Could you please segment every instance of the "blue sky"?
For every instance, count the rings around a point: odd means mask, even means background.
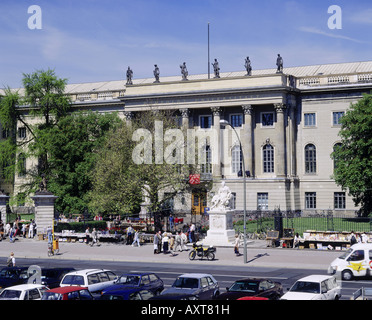
[[[2,0],[0,4],[0,86],[20,87],[23,74],[42,69],[53,68],[59,77],[68,79],[69,83],[104,81],[124,79],[126,67],[131,66],[134,72],[134,78],[144,78],[153,77],[154,63],[160,67],[160,76],[172,76],[181,74],[179,66],[185,60],[190,74],[208,73],[207,54],[207,29],[210,22],[210,60],[217,58],[222,72],[244,70],[244,58],[249,55],[254,69],[274,68],[277,54],[281,54],[284,59],[284,67],[372,60],[372,2],[368,0],[311,0],[262,0],[258,1],[222,0],[106,0],[47,0]],[[327,12],[330,5],[338,5],[342,10],[342,29],[328,29],[328,20],[332,15]],[[32,15],[27,12],[30,5],[38,5],[41,9],[42,29],[29,29],[28,20]]]

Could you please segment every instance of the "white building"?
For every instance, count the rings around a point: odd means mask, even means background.
[[[340,142],[338,134],[340,127],[339,120],[349,107],[372,89],[372,61],[285,68],[283,73],[276,73],[276,69],[253,70],[251,76],[245,76],[246,72],[221,73],[219,78],[208,79],[208,75],[189,75],[187,81],[183,81],[181,76],[160,78],[160,83],[154,83],[154,79],[134,79],[132,85],[126,85],[126,80],[92,83],[68,84],[65,92],[71,95],[74,108],[81,109],[87,108],[103,112],[117,111],[129,122],[134,113],[152,109],[172,109],[178,112],[182,129],[213,131],[217,135],[206,146],[209,164],[204,165],[202,179],[224,180],[233,192],[235,197],[234,205],[237,210],[243,210],[243,188],[242,165],[238,135],[241,141],[247,177],[247,210],[273,210],[278,207],[282,210],[296,210],[309,211],[330,209],[343,214],[356,212],[353,201],[332,179],[334,163],[330,156],[336,144]],[[211,193],[206,191],[200,200],[200,194],[181,195],[175,199],[175,209],[190,212],[191,208],[199,212],[210,204]],[[233,125],[236,131],[229,126],[219,126],[223,119]],[[219,183],[215,183],[215,189],[212,193],[217,191]],[[15,188],[21,177],[16,177]],[[9,186],[7,192],[13,192]]]

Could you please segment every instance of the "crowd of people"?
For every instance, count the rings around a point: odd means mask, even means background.
[[[36,224],[34,220],[32,220],[28,223],[20,223],[19,219],[18,218],[12,223],[7,223],[5,226],[1,219],[0,222],[0,234],[1,240],[5,239],[5,238],[9,237],[9,240],[11,243],[15,241],[16,237],[19,236],[25,238],[34,238],[36,234]]]

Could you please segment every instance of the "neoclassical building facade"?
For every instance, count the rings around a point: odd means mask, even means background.
[[[99,112],[119,112],[124,121],[130,121],[134,114],[147,110],[174,110],[178,116],[180,128],[185,132],[202,132],[212,138],[204,140],[205,158],[201,166],[201,179],[213,180],[213,189],[201,193],[181,194],[173,199],[175,210],[188,212],[192,209],[198,213],[204,211],[223,180],[233,193],[233,207],[239,211],[243,211],[243,174],[246,174],[246,210],[273,210],[277,208],[284,210],[318,211],[329,210],[343,214],[352,214],[358,209],[346,192],[336,185],[332,177],[334,164],[330,155],[339,142],[340,120],[352,103],[356,103],[364,93],[370,93],[372,88],[372,61],[285,68],[281,74],[274,69],[254,70],[248,77],[244,71],[239,72],[221,73],[219,78],[210,78],[206,75],[189,75],[186,81],[182,76],[160,78],[158,83],[153,78],[133,79],[132,84],[126,84],[126,80],[91,83],[68,84],[66,90],[72,99],[74,108],[95,110]],[[20,177],[16,177],[14,186],[8,186],[8,193],[16,192]],[[221,126],[221,120],[226,120],[230,125]],[[184,160],[188,162],[190,156],[186,151]]]

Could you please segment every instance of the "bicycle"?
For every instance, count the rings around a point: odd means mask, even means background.
[[[48,243],[48,254],[49,258],[51,256],[53,256],[59,253],[59,249],[57,247],[56,250],[53,246],[53,243]]]

